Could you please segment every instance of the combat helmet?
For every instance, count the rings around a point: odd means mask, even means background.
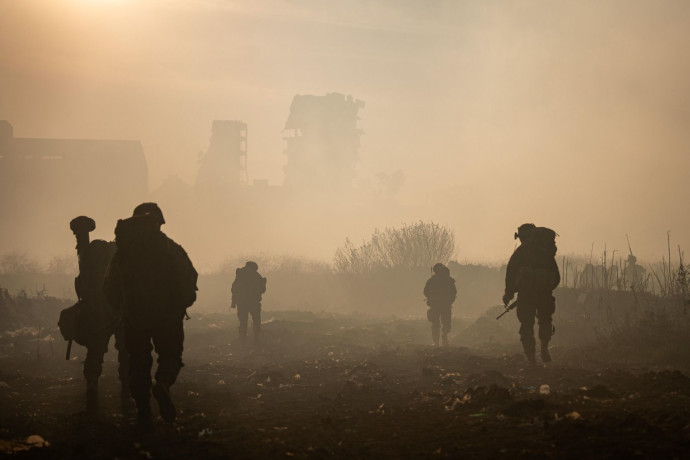
[[[449,273],[449,269],[445,265],[441,263],[438,263],[433,266],[432,271],[436,274],[438,275],[443,274],[447,274]]]
[[[258,264],[255,262],[251,261],[247,261],[245,265],[245,268],[251,271],[258,271]]]
[[[161,224],[165,224],[165,221],[162,212],[157,204],[153,202],[146,202],[142,203],[135,208],[132,215],[137,216],[150,215],[156,219],[157,223]]]
[[[518,239],[519,238],[522,240],[528,238],[532,233],[535,230],[536,226],[532,223],[525,223],[520,226],[517,231],[514,235],[514,239]]]

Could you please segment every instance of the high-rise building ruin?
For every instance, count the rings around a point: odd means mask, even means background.
[[[331,93],[324,96],[304,95],[296,95],[293,99],[285,129],[293,135],[286,138],[286,147],[287,163],[285,167],[285,186],[297,190],[346,190],[352,187],[356,174],[356,166],[362,131],[357,128],[358,110],[364,107],[364,102],[338,93]]]
[[[245,122],[230,120],[214,120],[212,126],[212,133],[208,150],[202,158],[196,180],[196,189],[202,192],[213,193],[221,192],[225,189],[237,186],[246,185],[248,181],[247,170],[247,126]]]

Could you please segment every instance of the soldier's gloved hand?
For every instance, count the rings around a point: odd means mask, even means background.
[[[512,294],[505,293],[502,299],[504,304],[505,305],[507,306],[510,302],[512,300],[513,296]]]

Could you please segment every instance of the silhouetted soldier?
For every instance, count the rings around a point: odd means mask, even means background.
[[[550,362],[551,358],[548,349],[548,345],[553,333],[552,316],[555,311],[555,299],[552,295],[552,291],[560,284],[560,274],[555,260],[556,248],[554,231],[543,227],[536,227],[532,224],[524,224],[519,227],[515,237],[520,239],[521,244],[515,251],[509,261],[506,272],[505,292],[503,298],[504,305],[508,305],[517,291],[518,295],[517,315],[521,325],[519,330],[524,352],[529,362],[535,364],[535,347],[534,328],[535,316],[539,322],[539,336],[541,343],[541,357],[543,362]]]
[[[249,313],[252,316],[254,339],[256,345],[259,339],[261,324],[261,301],[262,295],[266,290],[266,278],[261,276],[258,272],[258,266],[255,262],[247,261],[244,267],[236,269],[236,277],[231,288],[232,297],[231,302],[231,308],[237,308],[237,314],[239,321],[239,333],[242,344],[246,341]]]
[[[121,397],[123,405],[129,400],[129,387],[128,382],[129,356],[125,349],[123,328],[120,314],[110,306],[103,293],[103,286],[107,267],[116,251],[115,243],[98,239],[89,242],[89,233],[95,229],[95,221],[85,216],[78,216],[70,222],[70,227],[77,238],[77,250],[79,261],[79,274],[75,281],[75,288],[81,307],[81,312],[79,324],[81,340],[88,350],[84,361],[83,372],[87,384],[86,399],[87,414],[96,415],[99,409],[98,394],[98,382],[102,372],[103,361],[111,336],[115,335],[115,347],[118,352],[118,374],[121,384]]]
[[[144,203],[136,207],[131,218],[119,220],[115,231],[117,247],[106,278],[105,291],[112,304],[122,307],[125,330],[126,347],[130,354],[130,389],[137,406],[139,419],[145,427],[151,423],[150,396],[151,390],[158,403],[162,418],[172,422],[177,414],[170,396],[170,387],[175,382],[182,365],[182,356],[184,335],[183,322],[188,307],[192,305],[196,298],[197,273],[183,248],[161,232],[160,226],[165,223],[161,210],[155,203]],[[154,348],[159,357],[153,388],[151,377],[152,359],[151,352]]]
[[[457,292],[455,281],[450,275],[449,269],[441,263],[437,263],[433,268],[434,273],[427,281],[424,288],[424,294],[426,298],[426,302],[429,307],[427,314],[427,318],[431,323],[432,338],[435,345],[439,346],[439,336],[442,331],[442,342],[444,346],[448,345],[447,335],[451,329],[451,313],[452,305],[456,298]]]
[[[637,265],[637,258],[632,254],[630,254],[625,264],[624,273],[625,282],[630,289],[634,291],[643,291],[645,288],[645,275],[646,271],[644,267]]]

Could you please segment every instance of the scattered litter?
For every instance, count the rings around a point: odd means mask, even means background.
[[[25,327],[12,331],[6,331],[6,335],[11,338],[22,337],[28,336],[33,337],[38,335],[38,329],[34,327]]]
[[[456,397],[451,405],[447,405],[444,407],[445,411],[453,411],[459,405],[465,404],[464,403],[464,401]]]
[[[31,447],[46,447],[50,446],[50,443],[44,440],[41,436],[37,435],[29,435],[26,440],[25,443]]]
[[[200,395],[198,392],[195,392],[190,390],[186,392],[188,396],[197,397]]]
[[[204,428],[198,433],[198,437],[201,438],[210,437],[213,433],[213,431],[209,428]]]
[[[539,394],[542,395],[549,395],[550,393],[550,386],[547,384],[542,384],[539,389]]]
[[[225,385],[226,383],[225,381],[221,379],[222,380],[218,380],[217,384],[220,385]]]
[[[298,373],[299,374],[295,374],[294,377],[295,380],[299,380],[301,379],[301,375]]]
[[[0,381],[0,388],[10,388],[8,384],[6,382],[2,381]]]
[[[27,451],[33,448],[40,448],[49,447],[50,443],[46,441],[39,435],[32,435],[23,440],[6,440],[0,439],[0,453],[8,453],[10,454],[23,451]]]
[[[565,418],[572,420],[577,420],[581,418],[581,416],[578,412],[574,411],[571,412],[565,415]]]
[[[288,427],[284,426],[275,426],[272,428],[276,431],[284,431],[288,429]]]

